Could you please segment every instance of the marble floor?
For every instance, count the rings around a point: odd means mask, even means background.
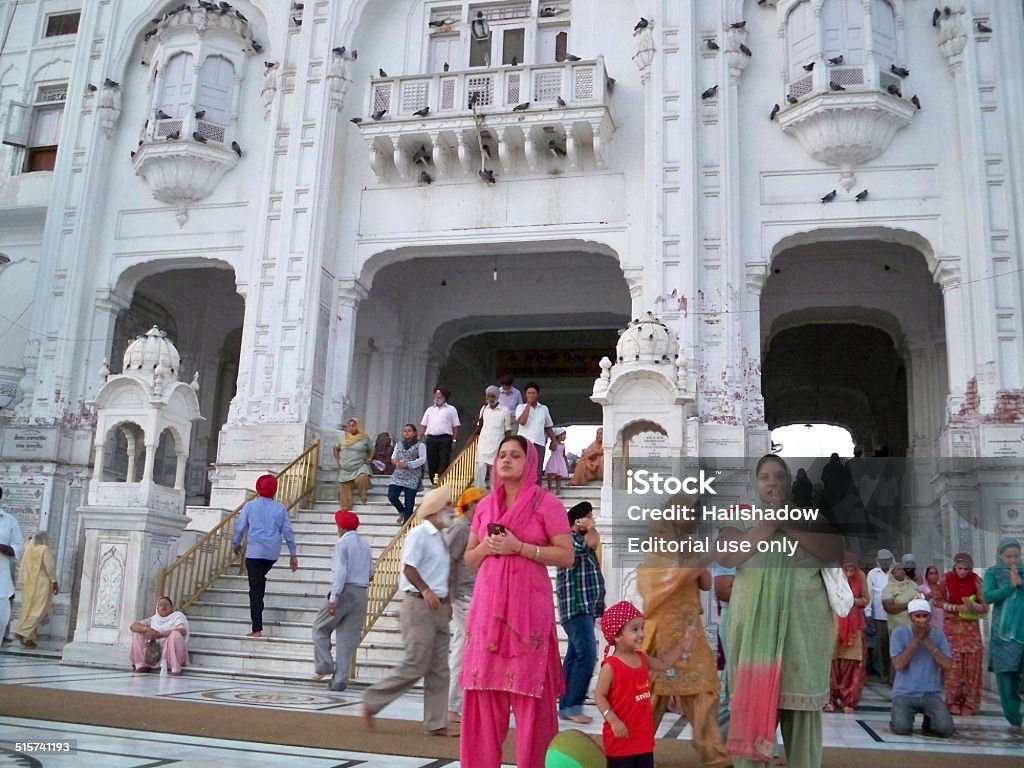
[[[142,768],[168,765],[185,766],[322,766],[328,768],[459,768],[457,761],[344,752],[203,738],[190,738],[121,729],[0,717],[0,768],[8,765],[89,768]],[[0,652],[0,684],[22,684],[57,689],[159,697],[231,706],[313,711],[344,717],[359,716],[360,691],[329,692],[323,684],[187,673],[180,677],[63,666],[59,664],[55,649],[41,648],[29,653],[6,644]],[[986,695],[981,716],[957,719],[958,735],[945,741],[916,735],[897,737],[888,731],[888,689],[874,684],[867,689],[860,710],[854,714],[824,714],[824,745],[854,749],[927,751],[951,756],[981,754],[1020,759],[1024,749],[1024,739],[1010,737],[995,698]],[[382,712],[380,716],[418,721],[422,713],[422,697],[415,692],[403,696]],[[74,740],[76,754],[38,753],[27,755],[14,747],[18,741],[48,742]],[[659,738],[690,739],[690,728],[681,717],[669,714],[659,728]],[[596,735],[601,730],[595,716],[595,724],[581,728]]]

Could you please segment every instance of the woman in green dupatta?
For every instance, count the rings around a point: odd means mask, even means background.
[[[992,621],[989,664],[988,669],[996,674],[997,686],[1004,715],[1010,724],[1010,732],[1018,736],[1022,733],[1021,690],[1022,674],[1024,670],[1024,585],[1024,568],[1021,564],[1021,542],[1016,539],[1007,539],[999,544],[996,565],[987,570],[984,577],[983,595],[986,602],[994,606]]]
[[[784,522],[754,521],[747,530],[732,537],[752,543],[753,554],[739,553],[719,558],[723,566],[739,566],[730,603],[729,645],[727,655],[731,716],[727,746],[737,768],[749,768],[771,761],[776,725],[780,723],[789,768],[820,768],[822,756],[822,709],[828,701],[832,647],[832,615],[820,569],[821,562],[837,562],[842,556],[842,540],[825,525],[799,526]],[[784,506],[793,483],[786,463],[775,455],[766,455],[758,461],[753,479],[758,509],[777,509]],[[757,552],[759,543],[779,549],[786,540],[799,544],[792,557],[780,551]]]

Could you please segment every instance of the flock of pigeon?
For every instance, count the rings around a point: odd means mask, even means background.
[[[948,5],[941,8],[935,8],[932,15],[932,27],[938,27],[940,19],[952,17],[953,11]],[[910,76],[910,69],[891,63],[890,72],[901,80]],[[719,88],[717,84],[701,92],[701,100],[713,99],[717,96]],[[904,98],[900,85],[892,83],[886,86],[886,92],[898,98]],[[826,59],[830,66],[836,67],[844,65],[844,55],[840,55]],[[976,31],[983,34],[992,33],[994,29],[980,21],[975,24]],[[829,83],[829,91],[840,92],[847,90],[842,84],[830,78]],[[825,204],[833,202],[837,196],[837,190],[834,189],[821,198],[821,203]],[[775,103],[769,114],[769,120],[774,121],[781,110],[781,104]],[[720,45],[713,39],[706,39],[706,46],[709,50],[716,51],[720,50]],[[868,190],[864,189],[853,197],[857,203],[862,202],[868,198]],[[791,92],[786,94],[787,104],[796,105],[801,99]],[[919,97],[915,93],[909,101],[918,110],[923,109]],[[731,29],[743,29],[746,25],[746,19],[730,24]],[[747,56],[752,56],[752,52],[745,44],[739,44],[739,51]],[[813,72],[816,62],[811,61],[801,66],[804,71]],[[758,0],[757,5],[764,6],[768,0]],[[638,25],[634,31],[642,27]]]
[[[223,15],[231,13],[243,23],[248,23],[248,18],[226,1],[197,0],[200,8]],[[425,168],[433,163],[431,156],[423,144],[413,156],[413,163],[425,167],[419,174],[419,183],[430,184],[434,180]],[[189,10],[191,6],[186,2],[151,20],[155,26],[179,13]],[[954,11],[948,6],[933,9],[932,26],[937,28],[942,17],[951,17]],[[332,55],[354,61],[358,56],[357,50],[347,51],[345,46],[332,48]],[[566,150],[556,139],[548,141],[548,152],[557,157],[566,157]],[[908,68],[891,63],[890,72],[901,80],[911,75]],[[455,18],[431,19],[428,26],[440,28],[456,24]],[[717,97],[720,88],[717,84],[702,91],[701,99],[706,101]],[[478,174],[482,181],[493,184],[496,180],[493,170],[482,168]],[[543,7],[538,14],[541,18],[556,16],[562,10],[552,7]],[[901,86],[891,82],[885,90],[894,97],[903,98]],[[650,26],[650,20],[641,16],[633,29],[634,34]],[[844,65],[844,55],[840,55],[826,59],[829,66],[838,67]],[[371,120],[382,121],[388,111],[386,107],[371,112]],[[845,86],[830,77],[829,88],[832,92],[846,91]],[[991,27],[979,21],[974,25],[978,33],[985,34],[993,33]],[[524,112],[530,109],[532,103],[528,101],[513,106],[512,112]],[[823,204],[831,203],[837,198],[835,188],[820,199]],[[708,50],[717,51],[721,48],[715,39],[709,38],[704,42]],[[430,114],[430,106],[425,106],[411,114],[423,119]],[[191,138],[198,143],[207,144],[207,138],[198,131],[194,131]],[[753,57],[753,51],[742,42],[737,48],[744,56]],[[468,108],[475,112],[479,96],[475,93],[468,99]],[[769,120],[774,121],[782,106],[776,102],[769,113]],[[788,92],[785,99],[790,106],[799,103],[800,97]],[[107,77],[104,82],[105,88],[120,89],[120,84]],[[180,140],[180,129],[165,135],[165,141]],[[853,198],[858,203],[868,199],[868,190],[864,189]],[[746,27],[746,19],[729,24],[730,28],[740,30]],[[917,110],[922,108],[920,98],[915,94],[909,100]],[[230,147],[238,156],[242,157],[242,149],[236,141],[232,141]],[[805,72],[813,72],[816,62],[811,61],[801,66]],[[156,115],[157,120],[174,119],[159,109]],[[567,53],[564,59],[571,62],[581,61],[581,57]],[[292,2],[292,11],[301,11],[304,7],[303,2]],[[251,43],[253,51],[260,52],[263,47],[253,39]],[[378,71],[379,78],[389,78],[388,74],[382,67]],[[147,41],[158,32],[155,28],[144,35]],[[197,120],[204,119],[205,109],[194,113]],[[269,61],[264,63],[267,70],[276,67],[278,63]],[[558,95],[557,106],[564,109],[566,102]],[[349,120],[357,125],[363,122],[362,118],[354,117]],[[301,25],[301,17],[292,17],[296,26]],[[90,83],[86,88],[92,93],[97,87]],[[757,0],[757,5],[765,6],[768,0]],[[514,56],[509,66],[519,66]],[[442,67],[445,72],[449,71],[449,65],[446,61]],[[489,147],[482,145],[486,155],[490,156]]]

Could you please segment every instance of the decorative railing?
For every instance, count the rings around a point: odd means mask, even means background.
[[[602,106],[607,103],[607,80],[603,56],[594,60],[470,69],[465,71],[371,79],[364,107],[364,120],[369,121],[373,115],[385,109],[381,120],[404,119],[421,120],[415,113],[429,107],[428,116],[472,115],[471,98],[478,112],[503,112],[527,102],[534,108],[573,108]]]
[[[242,508],[253,496],[250,492],[246,500],[169,567],[160,571],[157,580],[157,598],[164,595],[170,596],[178,610],[185,610],[197,600],[217,579],[228,571],[236,556],[232,547],[235,525]],[[316,485],[319,442],[315,443],[277,474],[278,488],[274,499],[285,505],[289,513],[314,492]],[[244,549],[239,558],[239,574],[244,568]]]
[[[363,115],[357,123],[368,148],[370,165],[378,181],[428,183],[449,177],[494,176],[533,174],[556,174],[606,168],[606,147],[615,129],[608,105],[612,80],[606,76],[603,57],[583,61],[470,69],[466,71],[371,79],[366,90]]]
[[[401,568],[401,556],[406,534],[420,522],[415,514],[402,527],[385,548],[376,561],[374,567],[374,577],[368,588],[368,601],[367,614],[360,640],[362,642],[385,611],[397,592]],[[458,500],[464,490],[472,484],[476,457],[477,439],[474,435],[444,473],[434,481],[435,486],[442,485],[450,486],[452,503]],[[357,672],[358,660],[354,655],[350,674],[354,678]]]

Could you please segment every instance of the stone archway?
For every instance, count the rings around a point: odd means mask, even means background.
[[[770,427],[798,421],[837,423],[850,429],[867,454],[885,448],[890,455],[935,455],[944,417],[948,387],[945,315],[942,294],[931,272],[928,253],[890,236],[883,239],[814,240],[811,233],[776,253],[760,300],[762,382],[766,419]]]
[[[208,504],[210,491],[206,467],[216,459],[217,436],[226,419],[227,405],[234,393],[239,362],[245,302],[236,290],[234,272],[220,263],[204,261],[191,265],[187,262],[157,272],[151,266],[143,274],[123,274],[121,282],[129,285],[132,298],[128,307],[120,312],[115,323],[109,366],[112,373],[120,373],[124,349],[140,333],[155,325],[165,328],[180,352],[182,379],[188,382],[197,371],[201,386],[199,394],[201,409],[207,420],[195,426],[190,440],[188,468],[185,479],[187,504]]]
[[[358,308],[352,371],[352,413],[364,417],[370,431],[396,431],[404,422],[418,422],[428,402],[427,393],[437,384],[452,390],[451,402],[459,408],[466,431],[470,431],[485,388],[506,372],[513,373],[520,388],[531,379],[541,384],[543,400],[558,423],[601,422],[600,410],[589,400],[593,380],[600,372],[596,361],[614,351],[617,330],[629,320],[631,296],[617,258],[603,245],[568,242],[478,245],[455,248],[455,255],[443,255],[433,246],[380,254],[367,262],[359,282],[370,289]],[[524,361],[532,353],[544,358],[515,366],[510,360]],[[576,357],[582,357],[585,370],[575,371]]]

